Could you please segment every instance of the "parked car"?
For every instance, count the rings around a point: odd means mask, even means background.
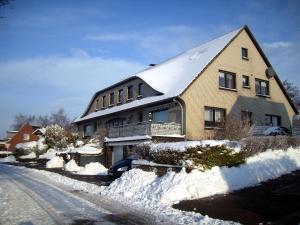
[[[131,168],[131,164],[133,160],[134,159],[124,159],[119,161],[118,161],[113,164],[109,169],[108,171],[108,175],[112,177],[119,177],[126,171],[130,170],[132,167]]]

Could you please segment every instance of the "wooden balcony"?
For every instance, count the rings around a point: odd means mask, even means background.
[[[129,124],[118,127],[114,127],[108,128],[108,138],[128,137],[137,136],[143,136],[147,135],[152,136],[164,136],[177,135],[181,135],[181,124],[175,123],[162,123],[142,122],[144,123],[133,124]]]

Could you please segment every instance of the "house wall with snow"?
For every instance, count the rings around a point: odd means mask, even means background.
[[[252,113],[252,122],[261,125],[266,123],[265,118],[266,114],[280,116],[281,120],[281,126],[291,128],[292,117],[295,113],[275,78],[268,78],[265,73],[268,66],[245,30],[243,30],[232,41],[192,83],[185,91],[182,96],[186,106],[186,137],[189,139],[198,139],[210,137],[214,131],[205,128],[205,107],[225,108],[227,117],[231,116],[240,121],[242,111],[247,111]],[[219,70],[235,73],[236,79],[236,88],[232,89],[219,88]],[[269,82],[269,96],[260,96],[256,95],[255,78]],[[248,49],[248,59],[241,59],[241,47]],[[243,87],[242,80],[243,75],[248,76],[250,82],[249,87]]]

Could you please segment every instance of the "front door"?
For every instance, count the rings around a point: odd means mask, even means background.
[[[112,158],[112,164],[113,164],[118,161],[123,159],[123,146],[115,146],[113,147]]]

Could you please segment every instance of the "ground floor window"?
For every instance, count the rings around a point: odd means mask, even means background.
[[[94,129],[92,124],[88,124],[84,125],[84,137],[91,137],[93,134],[93,129]]]
[[[265,125],[272,126],[281,126],[281,118],[280,116],[267,114],[265,116]]]
[[[252,112],[246,111],[241,111],[241,119],[243,124],[247,124],[251,126],[252,124]]]
[[[222,127],[224,126],[225,118],[225,109],[220,108],[206,107],[205,108],[205,127],[207,128],[218,127]]]

